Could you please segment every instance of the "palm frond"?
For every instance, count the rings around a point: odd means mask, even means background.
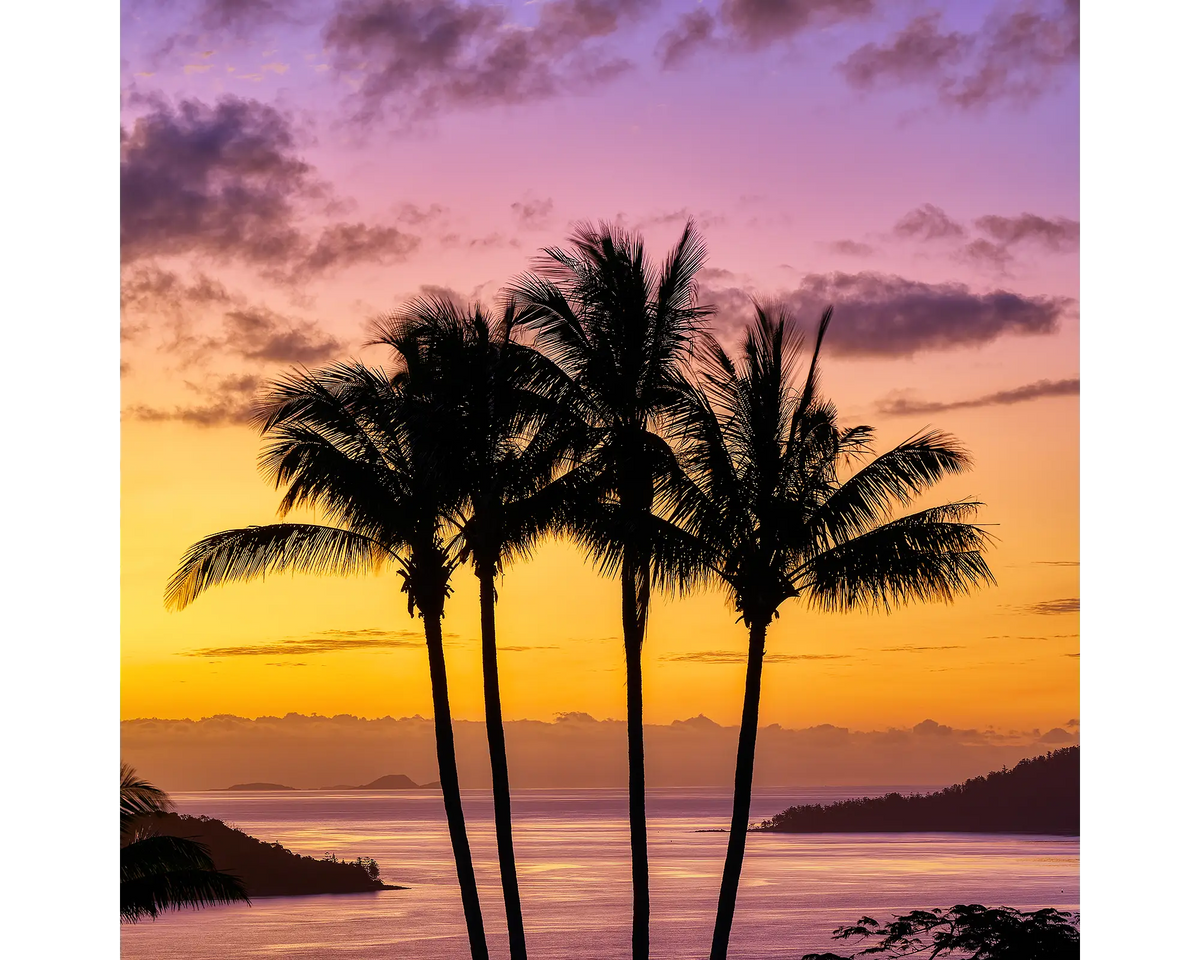
[[[173,804],[166,793],[146,780],[138,777],[135,769],[130,764],[120,763],[120,814],[123,831],[131,820],[151,814],[168,810]]]
[[[189,548],[167,586],[164,601],[168,607],[183,609],[209,588],[230,582],[265,578],[266,574],[284,572],[341,575],[356,575],[377,572],[386,560],[398,558],[398,554],[386,544],[355,532],[314,524],[280,523],[222,531],[204,538]]]
[[[815,555],[796,572],[796,581],[816,608],[831,611],[879,608],[886,610],[915,601],[952,601],[956,596],[996,581],[983,556],[995,538],[981,527],[967,522],[982,504],[964,501],[934,507],[895,520]]]
[[[834,544],[889,520],[895,507],[906,505],[946,476],[963,473],[971,467],[971,460],[964,448],[951,436],[941,431],[930,430],[909,438],[894,448],[871,461],[838,486],[818,509],[813,521]]]

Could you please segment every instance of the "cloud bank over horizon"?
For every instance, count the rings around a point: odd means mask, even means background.
[[[290,714],[283,717],[243,718],[225,714],[194,720],[134,719],[121,723],[122,759],[166,790],[215,790],[240,782],[273,782],[301,788],[320,788],[339,783],[366,783],[382,775],[403,773],[420,783],[437,779],[432,720],[419,717],[366,719],[345,715],[327,717]],[[1047,730],[956,729],[927,718],[910,728],[860,732],[828,724],[793,730],[774,724],[760,728],[755,775],[757,784],[783,786],[850,785],[947,785],[1080,740],[1077,720]],[[625,722],[571,712],[552,722],[520,720],[505,723],[510,772],[513,788],[622,788],[628,781]],[[645,727],[648,787],[731,785],[738,729],[701,716]],[[491,785],[484,723],[475,721],[454,721],[460,781],[465,789],[485,789]]]

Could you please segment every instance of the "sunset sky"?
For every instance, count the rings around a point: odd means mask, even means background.
[[[412,296],[435,289],[487,302],[544,247],[564,242],[577,220],[611,220],[643,232],[657,258],[694,216],[710,249],[701,298],[719,308],[712,329],[729,344],[739,335],[750,295],[785,300],[811,329],[826,303],[835,307],[823,382],[846,422],[875,425],[882,450],[930,424],[954,433],[974,454],[976,469],[939,487],[939,499],[978,497],[998,542],[989,558],[999,584],[951,606],[913,607],[894,614],[824,615],[793,601],[769,630],[761,723],[875,730],[933,719],[957,728],[1050,729],[1079,717],[1079,3],[883,3],[876,0],[550,0],[546,2],[127,0],[122,5],[122,134],[121,717],[314,714],[431,715],[425,648],[391,573],[355,580],[289,576],[213,590],[182,613],[163,609],[163,586],[190,543],[219,529],[273,521],[278,497],[256,471],[257,435],[242,419],[259,383],[292,367],[362,354],[367,323]],[[625,704],[617,583],[599,578],[571,545],[551,542],[502,580],[498,616],[505,716],[545,720],[567,711],[622,718]],[[719,593],[653,603],[645,652],[646,721],[660,724],[702,713],[728,725],[740,717],[745,630]],[[476,583],[466,570],[456,580],[445,623],[454,715],[482,718]]]

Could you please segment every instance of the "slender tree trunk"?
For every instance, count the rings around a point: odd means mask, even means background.
[[[496,640],[494,572],[479,575],[485,712],[492,778],[494,809],[499,866],[505,906],[511,960],[526,960],[527,956],[512,834],[511,804],[498,672]]]
[[[479,898],[469,846],[457,772],[440,615],[422,613],[428,650],[433,698],[436,744],[440,782],[469,939],[472,960],[487,960],[488,952]]]
[[[745,848],[752,791],[754,759],[761,689],[761,680],[765,646],[766,623],[750,623],[746,686],[736,765],[732,819],[709,960],[726,960]]]
[[[645,762],[642,707],[642,674],[641,651],[644,635],[649,594],[649,570],[639,570],[637,562],[630,557],[622,562],[622,616],[627,674],[627,719],[629,770],[629,806],[633,891],[632,960],[648,960],[650,939],[649,930],[650,907],[645,782]]]

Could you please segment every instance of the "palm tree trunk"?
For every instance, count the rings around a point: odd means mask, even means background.
[[[631,843],[633,891],[632,960],[648,960],[650,939],[649,930],[650,909],[645,781],[645,758],[643,737],[641,648],[645,629],[649,587],[649,571],[640,569],[632,557],[622,561],[622,619],[627,675],[627,719],[629,770],[629,814]]]
[[[754,759],[761,689],[762,670],[765,648],[766,622],[750,624],[750,634],[745,693],[736,764],[732,818],[709,960],[725,960],[727,953],[746,841],[752,791]]]
[[[440,782],[467,928],[472,960],[487,960],[488,952],[479,897],[471,857],[458,780],[440,615],[422,613],[428,651],[433,698],[436,744]]]
[[[492,779],[498,858],[506,915],[511,960],[526,960],[527,956],[513,842],[510,792],[498,673],[496,641],[494,572],[479,575],[485,712]]]

